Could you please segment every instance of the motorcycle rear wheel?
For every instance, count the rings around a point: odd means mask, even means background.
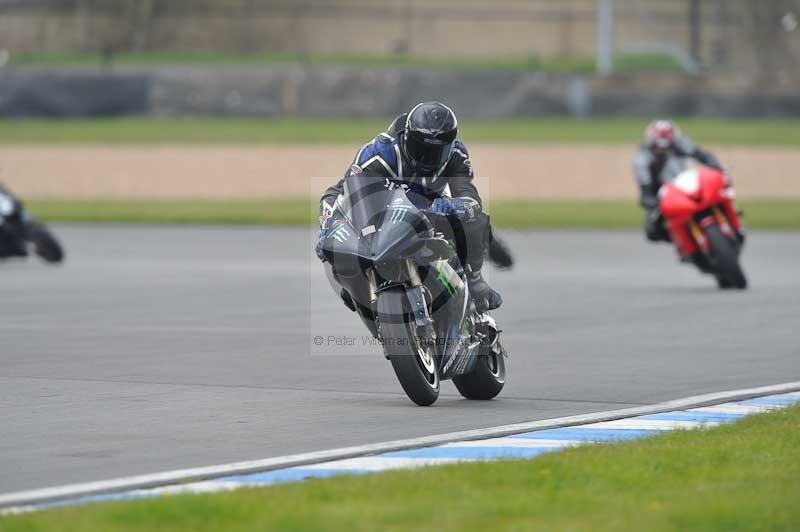
[[[27,239],[33,244],[34,252],[47,263],[60,263],[64,258],[64,252],[59,242],[45,226],[39,222],[35,221],[30,221],[26,223],[27,235]]]
[[[715,274],[720,288],[728,288],[745,289],[747,286],[747,279],[739,263],[737,244],[731,239],[724,234],[718,225],[714,224],[705,229],[705,234],[709,241],[709,250],[712,256],[712,263],[715,270]]]
[[[464,398],[472,400],[490,400],[497,396],[503,389],[506,377],[505,358],[502,354],[489,353],[489,354],[479,356],[474,370],[468,374],[455,376],[452,379],[459,392]]]
[[[419,406],[429,406],[438,399],[440,388],[440,378],[438,365],[432,346],[422,346],[415,332],[415,325],[408,309],[405,291],[399,287],[382,291],[378,296],[377,307],[380,336],[383,342],[384,352],[391,363],[398,379],[407,396]]]

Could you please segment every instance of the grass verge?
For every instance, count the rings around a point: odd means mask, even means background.
[[[131,65],[144,66],[162,65],[225,66],[334,66],[343,66],[388,68],[405,67],[466,71],[537,71],[592,74],[596,69],[596,59],[590,56],[564,57],[515,56],[479,58],[473,57],[451,58],[433,58],[400,54],[393,55],[363,54],[318,54],[272,53],[236,54],[217,52],[158,51],[137,53],[127,52],[117,53],[110,57],[89,53],[46,53],[22,53],[11,56],[12,65],[69,66]],[[670,55],[655,53],[627,53],[615,55],[615,69],[619,72],[654,71],[679,72],[682,66]]]
[[[361,143],[388,126],[390,116],[383,120],[367,119],[331,119],[287,118],[265,119],[221,118],[127,118],[103,119],[0,119],[0,144],[29,143],[94,143],[115,144],[136,143],[147,144],[170,143]],[[467,121],[460,124],[461,137],[465,142],[550,143],[590,143],[603,144],[626,143],[634,147],[640,140],[647,120],[635,118],[600,118],[594,119],[538,118],[485,121]],[[756,146],[800,146],[800,120],[725,119],[705,119],[687,118],[679,121],[683,130],[699,143]]]
[[[693,530],[800,530],[800,406],[707,430],[679,431],[641,440],[617,444],[583,447],[524,460],[462,464],[372,475],[342,477],[217,494],[187,495],[150,500],[72,507],[1,519],[5,532],[49,530],[153,530],[234,531],[243,530],[433,530],[437,531],[492,530],[646,530],[650,531]]]
[[[228,200],[192,199],[180,200],[136,200],[100,199],[86,200],[30,199],[27,204],[31,211],[43,220],[53,222],[113,222],[255,224],[288,225],[309,225],[317,222],[317,200],[302,198],[266,199]],[[522,229],[553,228],[614,229],[638,229],[642,223],[642,211],[634,201],[622,200],[604,201],[548,200],[489,201],[487,209],[495,226]],[[793,230],[800,229],[800,200],[753,200],[741,202],[749,226],[758,229],[776,229]]]

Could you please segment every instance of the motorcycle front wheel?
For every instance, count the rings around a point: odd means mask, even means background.
[[[709,243],[710,252],[712,256],[712,262],[720,288],[730,288],[745,289],[747,286],[747,280],[743,271],[739,263],[737,246],[735,242],[724,234],[718,225],[712,224],[705,229],[705,233]]]
[[[384,350],[406,395],[419,406],[429,406],[437,400],[440,389],[440,381],[439,370],[433,346],[422,346],[415,332],[416,328],[408,308],[407,300],[404,289],[398,287],[379,292],[377,306],[380,335]]]

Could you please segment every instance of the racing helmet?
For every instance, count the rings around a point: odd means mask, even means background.
[[[410,111],[407,117],[404,130],[399,139],[399,145],[403,154],[411,163],[414,176],[433,177],[450,160],[458,131],[458,125],[456,117],[450,108],[439,102],[425,102],[417,105]]]
[[[650,150],[659,153],[665,152],[673,146],[680,134],[678,127],[670,120],[655,120],[648,125],[645,131],[645,143]]]

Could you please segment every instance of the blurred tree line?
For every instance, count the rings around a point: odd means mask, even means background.
[[[217,15],[246,21],[258,11],[265,12],[282,7],[289,7],[291,3],[268,0],[68,0],[63,2],[56,2],[58,9],[62,11],[73,11],[80,17],[89,19],[99,15],[114,20],[113,26],[123,31],[106,34],[102,48],[106,50],[133,52],[140,52],[168,47],[170,42],[164,42],[164,38],[154,39],[153,29],[157,21],[172,17],[200,18]],[[239,53],[255,47],[246,36],[240,35],[240,41],[235,47]]]
[[[750,0],[739,7],[743,9],[742,20],[746,29],[745,38],[750,44],[754,54],[760,80],[766,86],[777,82],[800,81],[800,29],[797,22],[800,17],[800,0]]]
[[[27,13],[49,19],[59,16],[77,20],[77,33],[68,40],[63,33],[57,34],[73,47],[65,46],[63,52],[101,53],[110,60],[115,53],[204,49],[223,53],[246,54],[264,52],[306,53],[305,33],[298,31],[306,17],[323,19],[323,24],[335,25],[356,15],[366,25],[398,26],[436,22],[438,28],[455,20],[454,28],[463,28],[463,22],[473,22],[478,28],[488,13],[494,13],[496,21],[530,16],[531,35],[545,27],[555,32],[555,40],[586,38],[586,29],[568,31],[574,20],[584,20],[591,32],[596,0],[565,0],[558,2],[507,0],[493,2],[442,0],[76,0],[0,0],[0,13]],[[615,0],[618,32],[637,25],[646,34],[658,31],[673,38],[697,60],[710,68],[745,69],[767,86],[773,83],[800,80],[800,0]],[[265,31],[263,24],[270,19],[279,19],[280,23]],[[324,53],[337,53],[337,42],[330,42]],[[406,46],[383,46],[401,53],[412,47]],[[380,43],[372,42],[368,50],[381,50]],[[473,39],[469,45],[480,48],[480,39]],[[40,49],[52,49],[56,38]],[[562,49],[575,49],[575,44],[567,43]],[[470,47],[464,47],[464,55],[470,54]],[[410,36],[415,32],[410,28],[405,33]]]

